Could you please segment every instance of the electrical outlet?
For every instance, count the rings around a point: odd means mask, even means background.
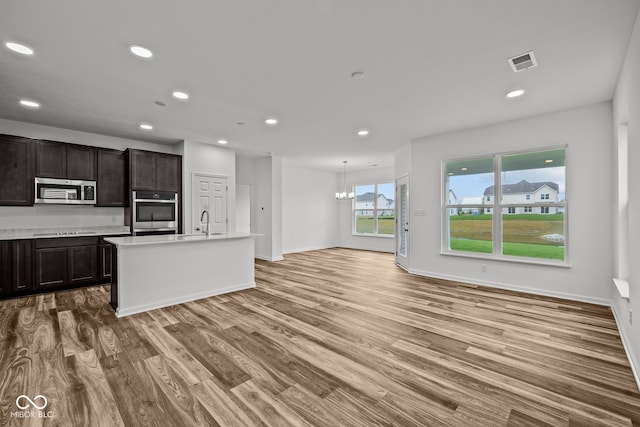
[[[487,271],[487,265],[485,264],[481,264],[481,272],[486,273]]]

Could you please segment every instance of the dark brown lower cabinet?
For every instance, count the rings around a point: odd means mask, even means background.
[[[33,289],[33,240],[17,240],[11,242],[11,248],[12,272],[11,276],[12,288],[13,291],[24,291]]]
[[[14,292],[33,290],[33,240],[26,240],[4,241],[0,242],[0,296]]]
[[[54,248],[36,249],[36,285],[38,288],[64,285],[68,283],[68,249],[64,248]]]
[[[68,258],[69,284],[77,284],[81,283],[94,282],[98,280],[97,257],[97,244],[92,245],[72,247],[68,248]]]
[[[101,244],[99,248],[100,250],[100,280],[107,280],[111,279],[112,275],[112,266],[113,246],[110,244]]]
[[[11,255],[10,251],[11,247],[10,242],[6,241],[0,241],[0,295],[8,294],[11,290]]]
[[[59,290],[67,287],[105,283],[110,282],[114,276],[113,256],[116,248],[101,237],[70,237],[31,239],[0,241],[0,298],[7,298],[41,292],[49,290]]]
[[[71,238],[42,239],[36,240],[35,258],[36,288],[54,287],[89,283],[98,281],[98,241],[97,237],[75,237]]]

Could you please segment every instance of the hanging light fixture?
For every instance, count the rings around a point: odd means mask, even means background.
[[[347,193],[346,176],[346,167],[347,161],[345,160],[343,161],[344,167],[344,178],[343,176],[344,184],[344,191],[340,193],[341,192],[336,192],[336,199],[341,200],[350,200],[354,198],[355,194],[352,192]]]

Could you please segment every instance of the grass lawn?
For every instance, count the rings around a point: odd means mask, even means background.
[[[395,232],[395,218],[392,216],[382,216],[378,218],[378,234],[394,236]],[[374,230],[374,220],[372,216],[357,216],[356,219],[356,233],[361,234],[373,234]]]
[[[564,247],[540,244],[526,243],[521,243],[503,242],[503,253],[504,255],[529,257],[547,259],[560,260],[564,260]],[[492,241],[482,240],[451,239],[450,244],[452,250],[482,253],[492,253]]]
[[[521,220],[532,221],[564,221],[564,214],[532,214],[503,214],[502,219],[505,221]],[[492,214],[480,214],[478,215],[450,215],[450,221],[492,221]]]

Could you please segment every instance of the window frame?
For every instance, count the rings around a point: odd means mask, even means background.
[[[561,145],[533,148],[514,151],[496,152],[490,154],[446,159],[441,162],[441,243],[441,255],[471,258],[488,259],[518,263],[533,264],[570,268],[569,209],[567,194],[570,194],[569,185],[569,145]],[[493,158],[494,192],[491,203],[480,205],[465,205],[466,208],[480,208],[484,213],[487,208],[493,213],[492,218],[492,253],[457,251],[449,249],[449,238],[450,234],[448,210],[457,208],[457,206],[448,204],[445,195],[448,191],[447,163],[477,160]],[[565,155],[564,159],[565,175],[565,196],[563,201],[553,201],[535,202],[535,196],[524,202],[515,204],[502,204],[502,158],[506,156],[557,150],[564,149]],[[558,260],[508,255],[503,255],[503,232],[502,221],[503,209],[523,207],[534,206],[547,208],[554,207],[562,209],[564,214],[563,220],[564,234],[564,260]]]
[[[352,188],[354,195],[352,202],[351,216],[352,220],[352,236],[366,237],[387,238],[395,239],[396,235],[396,206],[395,208],[396,187],[395,182],[389,180],[389,182],[354,184]],[[378,226],[378,211],[390,210],[385,208],[378,208],[378,199],[379,195],[378,190],[378,186],[383,185],[388,185],[388,184],[392,185],[394,190],[394,209],[393,207],[394,223],[393,234],[380,234]],[[374,233],[358,233],[356,230],[356,211],[369,211],[373,210]],[[374,186],[374,206],[371,208],[367,208],[357,209],[357,193],[356,188],[362,186]]]

